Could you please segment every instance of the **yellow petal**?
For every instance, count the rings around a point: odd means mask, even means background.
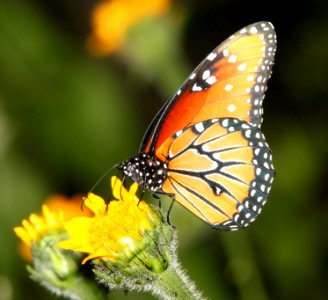
[[[88,240],[89,225],[90,226],[92,219],[93,218],[82,217],[78,217],[64,223],[65,228],[70,236],[75,238],[74,239],[83,241],[83,243]]]
[[[104,200],[100,197],[92,193],[89,193],[87,198],[84,198],[84,204],[96,215],[101,214],[105,214],[107,209],[107,206]]]
[[[25,228],[18,226],[19,227],[15,227],[14,230],[15,233],[26,245],[30,246],[32,241],[31,237],[30,236],[26,230]]]
[[[127,192],[121,181],[118,177],[114,176],[111,179],[111,184],[113,196],[117,199],[124,199],[126,195]]]
[[[135,182],[127,192],[120,179],[116,177],[112,177],[111,182],[113,194],[118,200],[113,200],[106,206],[105,201],[100,197],[90,193],[85,200],[85,205],[91,209],[95,214],[92,218],[82,217],[75,218],[65,223],[65,227],[71,239],[57,244],[63,248],[88,253],[89,255],[85,258],[83,262],[98,257],[104,257],[114,259],[121,253],[130,253],[134,251],[142,240],[144,232],[153,228],[154,224],[151,214],[153,213],[150,207],[136,196],[138,186]]]

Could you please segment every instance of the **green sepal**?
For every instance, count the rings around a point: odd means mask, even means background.
[[[62,230],[55,230],[48,233],[37,241],[33,242],[31,246],[32,258],[32,263],[26,266],[31,278],[54,294],[69,299],[97,300],[106,299],[106,294],[102,288],[89,276],[82,270],[81,263],[83,256],[82,254],[74,251],[66,250],[56,247],[57,243],[68,238],[66,231]]]

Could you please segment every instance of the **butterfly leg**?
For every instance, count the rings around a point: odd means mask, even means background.
[[[160,195],[165,196],[167,196],[173,199],[174,199],[175,195],[174,193],[169,193],[158,191],[157,192],[152,194],[152,195],[155,199],[159,200],[159,208],[161,208],[161,200]]]
[[[140,195],[139,200],[137,204],[138,207],[139,205],[139,204],[142,200],[145,192],[143,189]]]
[[[170,214],[173,207],[174,201],[175,203],[175,199],[176,198],[172,197],[171,196],[172,200],[170,204],[169,208],[167,212],[166,219],[167,219],[167,223],[174,228],[176,228],[175,226],[171,224],[170,219]]]
[[[161,210],[161,208],[162,204],[161,206],[162,201],[161,203],[161,198],[155,193],[153,193],[152,196],[156,199],[158,200],[158,205]]]
[[[171,224],[170,219],[170,213],[172,209],[174,201],[175,201],[175,194],[173,193],[167,193],[159,191],[156,191],[158,192],[152,194],[152,195],[154,198],[159,200],[159,208],[161,208],[161,199],[160,197],[161,195],[168,196],[172,199],[172,201],[169,207],[167,212],[166,219],[167,223],[174,228],[175,228],[175,226]]]

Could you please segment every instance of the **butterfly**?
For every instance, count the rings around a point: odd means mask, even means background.
[[[130,159],[119,164],[118,169],[145,189],[153,193],[163,193],[170,196],[198,217],[215,228],[226,230],[237,230],[248,226],[260,213],[267,199],[274,176],[271,151],[260,128],[263,114],[262,104],[267,86],[267,82],[270,77],[276,49],[276,34],[272,24],[264,21],[249,25],[232,35],[210,53],[191,74],[180,88],[163,106],[152,121],[143,138],[138,153]]]

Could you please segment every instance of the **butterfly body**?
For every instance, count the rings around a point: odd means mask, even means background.
[[[160,191],[162,184],[166,181],[167,177],[166,167],[164,163],[152,156],[146,153],[139,153],[127,161],[121,163],[118,167],[123,173],[144,188],[154,193]]]
[[[170,196],[204,221],[218,229],[235,230],[248,226],[258,216],[267,200],[274,175],[271,152],[263,134],[260,130],[263,112],[262,103],[271,71],[276,45],[275,31],[269,22],[258,22],[242,29],[225,41],[210,53],[193,72],[177,92],[161,109],[151,123],[143,139],[137,155],[119,165],[119,169],[126,175],[149,191],[165,193]]]

